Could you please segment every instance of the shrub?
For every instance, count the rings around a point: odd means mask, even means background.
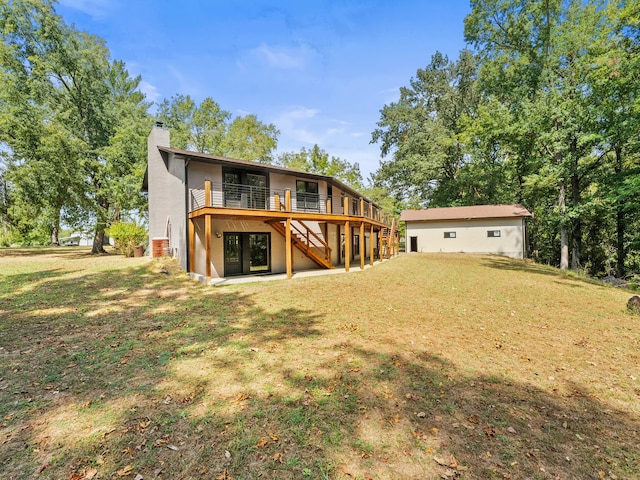
[[[143,244],[147,236],[147,232],[145,228],[134,223],[116,222],[111,225],[107,231],[107,234],[114,239],[115,246],[125,257],[132,257],[136,247]]]

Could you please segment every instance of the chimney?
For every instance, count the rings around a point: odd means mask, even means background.
[[[153,147],[161,146],[166,147],[170,147],[170,134],[169,129],[165,127],[163,122],[157,121],[151,131],[148,138],[148,142],[149,154],[151,154],[153,150],[158,151]]]

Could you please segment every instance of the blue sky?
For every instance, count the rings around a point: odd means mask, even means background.
[[[353,0],[331,1],[296,0],[284,1],[247,0],[226,1],[214,0],[60,0],[57,9],[66,22],[105,39],[113,58],[125,61],[130,74],[142,76],[142,88],[149,100],[158,102],[179,93],[192,96],[197,102],[210,96],[224,109],[235,115],[254,114],[263,122],[275,124],[280,131],[278,152],[295,151],[317,144],[331,155],[359,164],[365,179],[378,168],[380,157],[379,146],[369,143],[382,107],[398,99],[400,86],[407,86],[418,68],[426,67],[435,51],[440,51],[455,59],[464,46],[463,19],[470,11],[469,0]]]

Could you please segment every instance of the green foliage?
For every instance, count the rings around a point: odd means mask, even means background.
[[[463,50],[457,62],[451,62],[446,55],[436,52],[425,69],[419,69],[415,77],[410,80],[410,87],[401,88],[399,101],[383,107],[378,127],[372,134],[372,142],[380,142],[382,156],[388,158],[381,162],[380,168],[373,176],[374,185],[388,189],[392,195],[412,205],[442,205],[456,200],[451,194],[458,191],[458,175],[467,162],[463,134],[465,120],[473,114],[478,100],[475,84],[476,66],[471,51]]]
[[[352,164],[345,160],[332,156],[315,144],[311,149],[301,148],[300,152],[286,152],[280,155],[277,163],[284,167],[322,175],[330,176],[339,179],[347,185],[358,190],[362,189],[363,183],[359,165],[358,163]]]
[[[52,243],[56,243],[61,220],[70,225],[79,225],[91,221],[96,223],[96,241],[93,252],[101,251],[104,228],[122,208],[142,208],[145,200],[138,192],[143,170],[145,142],[150,122],[146,113],[148,106],[138,89],[141,78],[130,78],[122,62],[112,61],[102,39],[80,31],[64,23],[55,11],[53,2],[46,0],[17,0],[0,4],[0,135],[7,157],[6,179],[12,202],[11,227],[22,236],[29,235],[29,229],[21,231],[35,215],[40,221],[47,224]]]
[[[231,118],[231,113],[222,109],[213,99],[207,97],[198,105],[191,97],[178,94],[159,103],[156,119],[166,124],[171,130],[172,145],[178,148],[253,161],[268,163],[273,162],[273,153],[277,146],[277,139],[279,132],[273,124],[264,124],[254,115],[249,115]]]
[[[115,222],[106,231],[108,235],[114,239],[116,248],[126,257],[132,257],[137,246],[142,246],[147,238],[148,231],[142,226],[140,226],[133,222]]]
[[[640,213],[640,142],[636,139],[640,126],[640,13],[635,2],[598,0],[572,1],[477,0],[465,21],[465,38],[475,49],[475,56],[465,51],[455,63],[438,53],[400,92],[400,100],[384,107],[372,140],[380,143],[383,162],[373,177],[375,186],[387,191],[397,202],[411,207],[511,203],[522,203],[535,214],[529,225],[531,255],[538,261],[589,272],[594,275],[616,275],[621,277],[637,268]]]

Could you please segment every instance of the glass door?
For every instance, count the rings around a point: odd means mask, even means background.
[[[236,233],[224,233],[224,266],[225,276],[235,275],[243,273],[242,264],[242,254],[241,235]]]
[[[248,235],[249,247],[250,269],[251,272],[264,272],[270,270],[269,253],[270,250],[269,245],[269,233],[256,233]]]
[[[254,209],[266,209],[267,185],[267,181],[266,176],[255,174],[246,174],[246,180],[249,191],[249,203],[248,207]]]

